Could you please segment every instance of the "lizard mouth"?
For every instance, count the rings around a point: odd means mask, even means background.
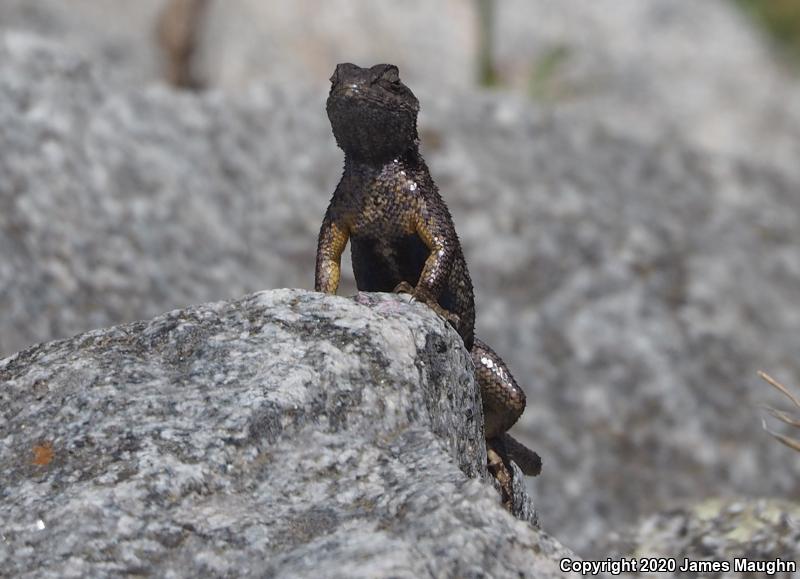
[[[365,98],[360,94],[345,94],[332,94],[327,103],[327,111],[335,135],[338,140],[349,143],[350,146],[357,146],[361,143],[375,147],[381,145],[389,145],[393,140],[412,139],[415,133],[416,113],[388,106],[385,102]]]
[[[388,113],[395,113],[416,114],[417,109],[396,95],[382,91],[378,92],[368,87],[356,85],[348,85],[332,89],[328,101],[328,109],[333,104],[342,107],[352,107],[360,109],[384,110]]]

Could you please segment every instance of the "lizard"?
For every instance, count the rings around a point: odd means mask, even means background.
[[[473,286],[452,217],[419,151],[417,124],[419,101],[408,87],[400,80],[398,67],[390,64],[378,64],[367,69],[344,62],[336,66],[326,106],[336,143],[345,153],[344,171],[324,216],[318,240],[315,273],[315,291],[334,294],[338,289],[341,272],[341,257],[349,240],[356,284],[359,291],[410,293],[413,299],[425,303],[449,322],[458,332],[471,356],[482,399],[489,466],[505,495],[509,494],[510,469],[507,463],[510,457],[526,475],[538,475],[541,468],[541,458],[506,433],[525,410],[526,396],[501,358],[487,345],[474,336],[475,306]]]

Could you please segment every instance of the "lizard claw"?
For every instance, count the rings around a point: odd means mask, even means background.
[[[435,312],[442,317],[452,325],[457,328],[460,324],[460,317],[444,308],[435,300],[425,295],[421,295],[417,289],[406,281],[402,281],[392,290],[396,293],[410,294],[412,303],[415,301],[421,301],[430,307]]]
[[[455,314],[444,308],[436,302],[431,300],[431,301],[426,300],[426,304],[438,314],[456,328],[460,325],[460,317],[456,314]]]
[[[415,288],[410,284],[406,281],[402,281],[394,288],[393,293],[411,294],[411,302],[416,301]]]

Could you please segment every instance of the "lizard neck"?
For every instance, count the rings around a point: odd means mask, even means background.
[[[399,163],[405,165],[415,164],[419,159],[418,143],[414,142],[402,152],[393,154],[386,151],[345,151],[345,171],[351,170],[359,172],[368,171],[379,171],[385,168],[388,164]]]

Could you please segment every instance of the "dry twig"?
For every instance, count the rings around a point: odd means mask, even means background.
[[[795,407],[800,411],[800,399],[791,392],[782,384],[764,372],[759,371],[758,375],[769,384],[790,400]],[[800,440],[789,437],[770,430],[767,426],[765,420],[762,420],[762,425],[765,431],[782,443],[796,451],[800,452]],[[773,417],[782,422],[796,428],[800,428],[800,418],[793,417],[789,413],[769,407],[765,408]]]

